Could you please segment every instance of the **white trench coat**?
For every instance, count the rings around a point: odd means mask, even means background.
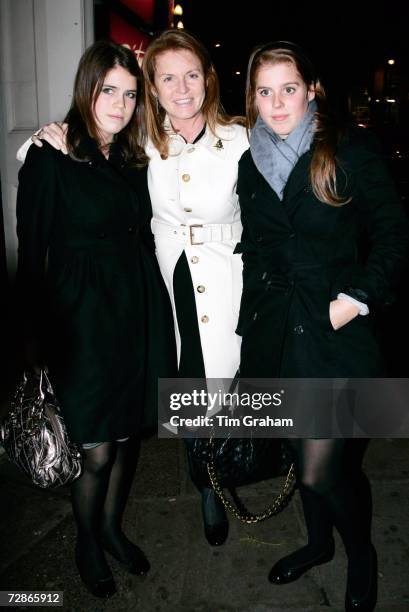
[[[181,136],[172,135],[170,139],[170,154],[166,160],[162,160],[157,150],[151,144],[146,148],[150,159],[148,170],[148,182],[153,212],[152,226],[160,268],[171,298],[173,308],[178,354],[180,359],[180,337],[176,317],[173,290],[173,273],[180,255],[185,252],[192,277],[206,378],[231,378],[236,373],[240,359],[240,338],[235,332],[238,317],[242,287],[242,268],[241,255],[232,253],[241,235],[240,213],[236,191],[238,163],[242,153],[249,147],[245,128],[238,125],[226,126],[218,126],[215,137],[207,127],[204,136],[195,144],[186,143]]]

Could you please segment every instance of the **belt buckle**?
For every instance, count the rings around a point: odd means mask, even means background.
[[[191,245],[195,246],[198,245],[202,245],[205,243],[203,242],[194,242],[194,237],[192,232],[192,228],[203,228],[203,224],[194,224],[189,226],[190,240]]]

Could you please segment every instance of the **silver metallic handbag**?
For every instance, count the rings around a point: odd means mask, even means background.
[[[70,483],[81,475],[82,467],[82,456],[80,447],[69,440],[60,409],[46,372],[43,368],[39,374],[25,372],[12,400],[9,412],[1,424],[0,431],[0,439],[10,460],[30,477],[34,484],[43,488],[53,488],[65,485]]]

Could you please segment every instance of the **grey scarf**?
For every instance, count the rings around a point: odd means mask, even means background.
[[[316,101],[312,99],[303,118],[293,131],[284,140],[278,135],[258,116],[250,137],[250,149],[253,160],[257,168],[282,201],[285,186],[292,170],[300,157],[309,150],[314,137],[315,127],[314,114],[317,109]]]

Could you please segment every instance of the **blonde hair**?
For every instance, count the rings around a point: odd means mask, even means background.
[[[201,111],[210,130],[216,136],[216,128],[218,124],[224,126],[231,125],[237,123],[244,125],[244,117],[229,116],[224,110],[220,101],[220,89],[218,77],[208,52],[202,43],[188,32],[179,30],[169,29],[161,33],[148,47],[145,53],[142,66],[145,85],[144,91],[145,119],[146,134],[160,153],[162,158],[166,159],[169,154],[169,138],[164,126],[165,111],[160,106],[154,93],[155,87],[154,81],[156,60],[159,55],[171,50],[188,50],[200,60],[206,85],[206,94]]]
[[[314,89],[317,108],[315,115],[316,123],[314,146],[310,168],[310,179],[311,187],[315,195],[320,201],[335,206],[339,206],[349,202],[345,198],[338,194],[337,189],[336,173],[337,167],[336,151],[341,133],[330,117],[327,108],[325,91],[316,74],[312,62],[298,45],[284,41],[280,41],[258,47],[253,51],[248,64],[246,87],[246,113],[248,129],[253,127],[257,119],[258,113],[255,100],[256,92],[256,77],[261,66],[292,62],[307,87]]]

